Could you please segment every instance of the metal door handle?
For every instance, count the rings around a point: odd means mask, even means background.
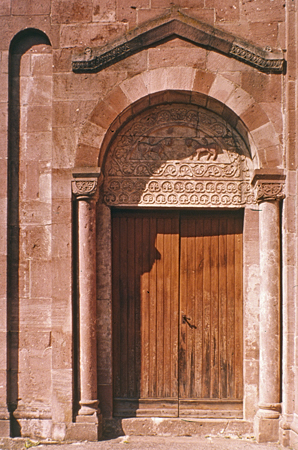
[[[198,328],[194,325],[190,323],[191,318],[188,317],[184,314],[182,315],[183,323],[186,323],[189,327],[193,329],[194,327],[194,329]]]

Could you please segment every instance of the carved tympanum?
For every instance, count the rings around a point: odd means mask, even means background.
[[[112,144],[104,166],[104,199],[107,205],[130,206],[149,206],[160,205],[167,206],[238,207],[255,201],[250,183],[251,160],[246,145],[238,133],[219,116],[205,109],[193,105],[175,104],[166,104],[150,108],[124,126]]]

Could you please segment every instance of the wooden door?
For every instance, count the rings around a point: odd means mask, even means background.
[[[182,214],[180,222],[180,326],[179,355],[179,416],[210,417],[242,417],[243,379],[242,370],[243,364],[242,345],[242,236],[243,220],[241,214],[226,212],[210,214]]]
[[[113,211],[112,230],[113,260],[113,364],[114,416],[150,416],[171,417],[184,416],[207,417],[241,417],[242,411],[242,216],[237,213],[202,213]]]
[[[114,415],[119,416],[143,415],[154,416],[178,416],[178,323],[179,285],[179,215],[168,213],[129,212],[114,211],[112,224],[113,251],[113,337],[114,371],[113,375],[114,387]]]

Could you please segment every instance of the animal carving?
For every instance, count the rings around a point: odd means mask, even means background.
[[[169,146],[173,145],[172,144],[173,139],[171,138],[164,138],[156,143],[152,144],[148,142],[139,142],[137,148],[138,152],[142,159],[149,159],[153,160],[162,159],[167,159],[167,154],[166,152]]]
[[[187,147],[191,147],[194,151],[191,155],[189,159],[199,161],[201,156],[203,155],[207,155],[207,160],[209,161],[212,157],[212,160],[216,160],[218,154],[220,150],[220,145],[213,141],[208,141],[208,140],[205,136],[198,141],[194,139],[188,138],[184,141]]]

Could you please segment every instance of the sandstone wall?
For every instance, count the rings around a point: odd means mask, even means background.
[[[28,0],[2,0],[0,7],[0,171],[3,182],[1,191],[0,246],[1,274],[0,303],[0,433],[9,434],[8,413],[15,409],[12,432],[26,435],[61,438],[69,435],[78,406],[77,316],[77,285],[76,208],[72,202],[71,182],[75,168],[101,165],[110,139],[119,125],[151,104],[166,101],[165,91],[174,90],[177,101],[194,102],[221,114],[249,140],[255,169],[286,169],[286,194],[282,209],[282,368],[283,442],[294,444],[295,414],[298,410],[296,365],[296,341],[298,321],[296,317],[296,234],[296,95],[297,74],[296,59],[296,5],[276,0],[181,0],[174,3],[167,0]],[[283,50],[287,65],[285,73],[266,73],[215,50],[194,45],[191,39],[174,38],[141,51],[96,73],[73,73],[72,68],[72,53],[109,44],[148,21],[153,29],[164,14],[177,13],[177,9],[183,13],[267,51]],[[258,322],[259,288],[258,212],[247,208],[245,223],[245,259],[244,276],[245,298],[245,416],[251,422],[258,408],[259,364]],[[99,396],[103,415],[108,418],[112,415],[111,392],[111,285],[109,209],[99,203],[97,214],[99,239],[97,243],[98,367]]]

